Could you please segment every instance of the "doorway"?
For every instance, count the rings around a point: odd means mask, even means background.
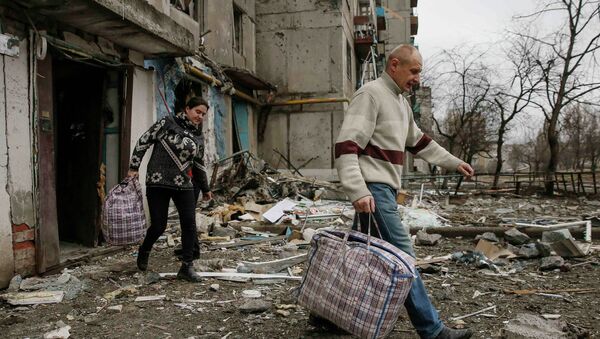
[[[105,125],[113,123],[114,118],[107,102],[107,86],[111,81],[110,72],[105,68],[73,61],[63,58],[55,58],[52,65],[53,71],[55,142],[55,169],[58,234],[61,245],[61,261],[83,247],[92,247],[98,244],[100,232],[101,212],[101,196],[105,192],[106,172],[103,165],[107,154],[106,149]]]

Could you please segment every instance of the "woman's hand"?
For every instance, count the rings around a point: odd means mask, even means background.
[[[209,192],[203,192],[203,201],[209,201],[213,199],[213,195],[211,191],[207,191]]]

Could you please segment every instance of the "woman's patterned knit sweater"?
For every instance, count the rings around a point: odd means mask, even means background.
[[[148,148],[154,145],[151,157],[147,167],[146,183],[147,187],[162,187],[183,190],[189,190],[198,187],[204,192],[209,192],[207,176],[203,161],[204,147],[201,130],[191,123],[182,111],[174,116],[170,115],[158,121],[140,137],[135,147],[128,167],[136,172],[139,168],[143,157]]]

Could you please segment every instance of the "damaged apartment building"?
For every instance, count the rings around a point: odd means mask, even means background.
[[[66,261],[72,253],[101,245],[101,208],[105,194],[126,174],[131,150],[141,134],[157,119],[181,109],[187,97],[203,96],[211,106],[203,126],[208,164],[246,150],[258,155],[276,168],[300,168],[305,175],[335,180],[333,145],[350,98],[357,88],[381,74],[386,56],[396,44],[411,43],[417,31],[416,0],[127,0],[0,0],[0,82],[0,226],[0,287],[5,287],[14,274],[33,275],[49,271]],[[427,109],[420,109],[425,118]]]

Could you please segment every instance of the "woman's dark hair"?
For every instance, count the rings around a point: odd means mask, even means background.
[[[197,106],[202,105],[207,106],[205,107],[209,108],[208,102],[204,99],[201,97],[194,96],[189,99],[188,100],[185,107],[191,109]]]

